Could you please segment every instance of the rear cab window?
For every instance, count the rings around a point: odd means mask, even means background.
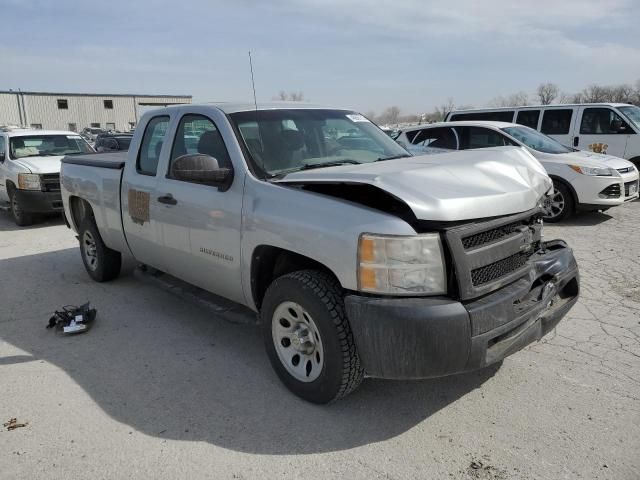
[[[541,128],[542,133],[550,135],[562,135],[569,134],[574,109],[550,109],[544,111]]]
[[[137,172],[144,175],[154,176],[156,175],[160,155],[169,124],[170,116],[158,116],[152,118],[148,123],[146,127],[138,155],[136,165]]]

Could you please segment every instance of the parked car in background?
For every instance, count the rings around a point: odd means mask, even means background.
[[[260,312],[266,351],[277,374],[288,388],[306,400],[323,404],[349,394],[365,376],[400,379],[436,377],[477,369],[497,362],[550,332],[578,299],[579,271],[570,248],[560,240],[542,241],[541,200],[553,185],[539,162],[521,148],[446,153],[438,156],[413,157],[367,119],[354,111],[295,104],[187,105],[149,111],[143,115],[129,151],[63,158],[62,185],[66,217],[78,236],[81,257],[89,275],[98,282],[118,277],[122,254]]]
[[[547,200],[545,220],[553,222],[562,220],[577,210],[604,210],[638,198],[638,171],[632,163],[617,157],[569,148],[529,127],[512,123],[485,121],[468,121],[439,123],[414,127],[403,130],[397,141],[408,148],[413,154],[438,153],[449,150],[463,150],[504,146],[519,146],[525,148],[540,161],[553,181],[555,193]]]
[[[56,131],[25,129],[7,129],[0,129],[0,203],[9,203],[10,210],[16,224],[23,227],[33,223],[35,214],[55,212],[62,212],[63,208],[60,192],[59,174],[61,158],[66,155],[95,152],[79,134],[68,131]]]
[[[446,121],[465,121],[469,120],[500,121],[521,124],[537,130],[555,139],[564,145],[582,150],[611,155],[629,160],[640,169],[640,107],[628,104],[610,103],[554,105],[452,111],[446,116]]]
[[[92,144],[95,142],[96,138],[99,134],[103,134],[108,132],[102,128],[98,128],[88,127],[82,130],[81,134],[88,142]]]
[[[133,134],[121,133],[105,133],[97,135],[94,147],[95,150],[100,153],[106,152],[123,151],[128,151]]]

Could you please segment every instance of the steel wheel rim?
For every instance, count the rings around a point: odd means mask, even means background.
[[[319,331],[310,314],[301,306],[294,302],[287,301],[281,303],[275,310],[272,317],[272,338],[274,346],[280,361],[290,375],[302,382],[308,383],[318,379],[324,367],[324,351]]]
[[[96,242],[93,236],[89,231],[85,231],[82,238],[82,249],[87,265],[92,271],[96,270],[98,266],[97,249]]]
[[[565,207],[565,200],[563,194],[559,190],[555,190],[554,194],[549,198],[545,200],[544,205],[545,210],[547,218],[555,218],[559,216],[563,211]]]

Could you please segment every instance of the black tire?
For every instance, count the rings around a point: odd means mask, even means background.
[[[281,380],[293,393],[312,403],[325,404],[336,400],[349,394],[359,386],[364,376],[351,329],[344,308],[343,291],[337,281],[329,274],[314,270],[301,270],[279,277],[267,289],[261,309],[261,318],[266,350],[272,365]],[[275,310],[285,302],[294,302],[303,308],[311,316],[319,334],[318,342],[320,342],[324,358],[319,375],[315,380],[308,382],[298,381],[285,367],[276,349],[272,324]]]
[[[103,282],[113,280],[119,275],[121,268],[121,253],[109,248],[104,244],[93,218],[89,217],[84,219],[79,230],[80,252],[85,268],[92,279],[98,282]]]
[[[639,170],[640,170],[640,157],[636,157],[629,160],[629,161],[634,164],[635,167]]]
[[[31,226],[34,222],[34,217],[32,213],[23,211],[21,206],[17,197],[15,188],[12,188],[9,190],[10,208],[13,219],[18,226]]]
[[[573,214],[575,207],[573,196],[569,188],[563,183],[557,180],[553,180],[554,192],[553,200],[561,201],[562,208],[553,211],[552,215],[545,214],[544,219],[545,222],[554,223],[562,221],[572,214]]]

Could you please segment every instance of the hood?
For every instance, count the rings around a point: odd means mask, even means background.
[[[569,163],[589,167],[607,167],[615,169],[627,168],[633,165],[632,163],[621,158],[610,155],[602,154],[586,151],[576,151],[574,152],[566,153],[554,155],[555,154],[548,154],[536,155],[539,159],[560,161],[563,163]]]
[[[419,220],[456,221],[491,217],[519,213],[536,207],[540,198],[551,188],[552,183],[541,164],[529,153],[522,148],[504,147],[469,151],[460,151],[356,165],[347,165],[290,173],[276,183],[304,184],[319,183],[355,183],[372,185],[404,201]]]
[[[33,173],[40,174],[55,173],[59,173],[61,168],[61,160],[64,156],[46,156],[42,157],[29,157],[12,160],[16,163],[28,169]]]

